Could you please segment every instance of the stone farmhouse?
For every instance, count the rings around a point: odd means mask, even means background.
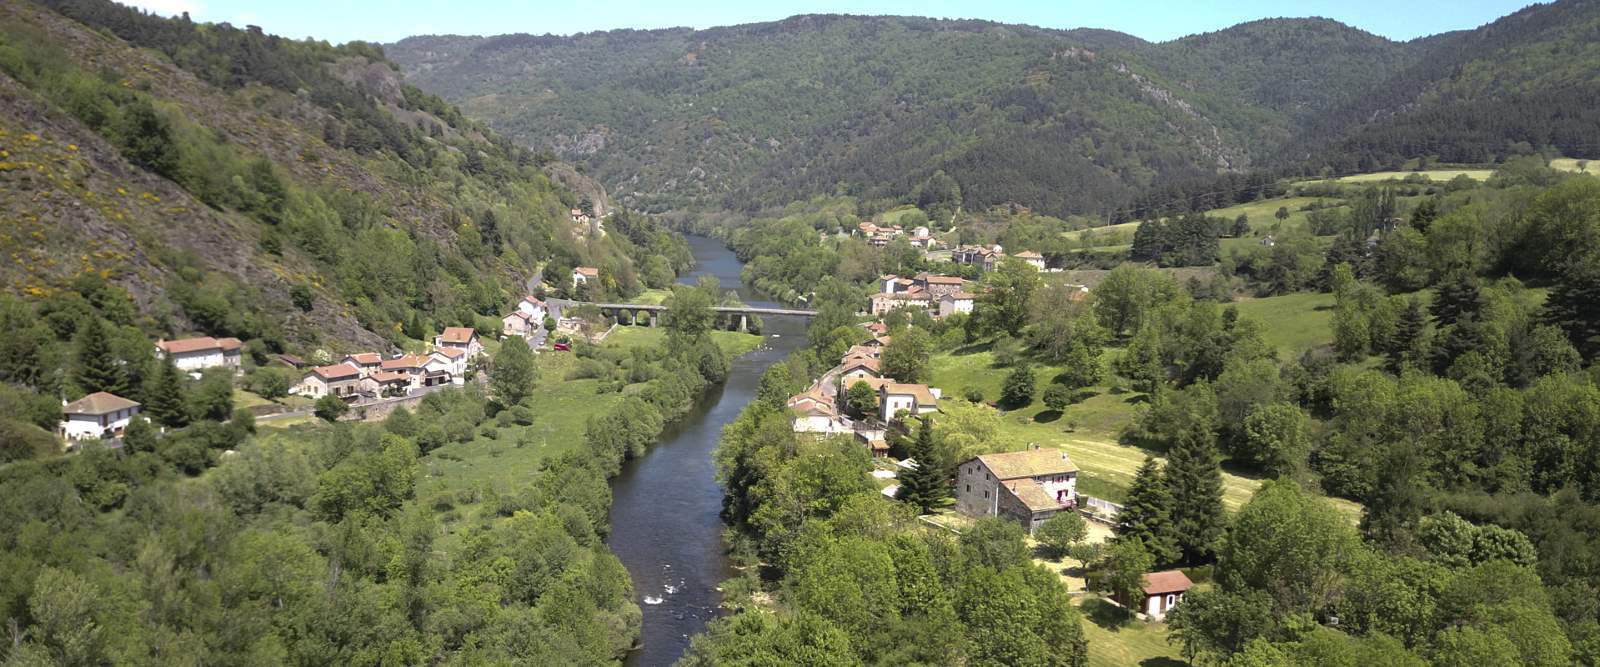
[[[468,359],[476,358],[483,351],[483,347],[475,330],[469,327],[448,327],[440,334],[435,337],[433,343],[436,348],[451,348],[460,350],[465,353]]]
[[[319,398],[329,395],[350,398],[358,395],[364,390],[363,375],[359,369],[347,362],[313,368],[303,376],[300,382],[291,389],[291,393],[312,398]]]
[[[158,357],[171,357],[177,369],[187,372],[197,372],[206,368],[226,367],[238,370],[241,365],[242,342],[237,338],[194,337],[169,341],[159,341],[155,344]]]
[[[952,251],[952,261],[957,264],[968,265],[979,267],[983,271],[993,271],[1005,256],[1002,248],[999,244],[991,246],[959,246]]]
[[[956,295],[950,307],[951,312],[959,312],[957,302],[965,302],[966,312],[970,312],[973,298],[963,290],[967,282],[960,277],[929,274],[924,272],[910,279],[892,275],[880,276],[881,291],[871,297],[871,314],[880,315],[899,308],[916,307],[929,310],[937,317],[942,310],[941,301],[948,296]]]
[[[58,435],[70,442],[93,438],[106,439],[121,436],[133,417],[140,413],[141,403],[105,392],[96,392],[64,405],[62,409],[63,419],[58,426]]]
[[[1031,447],[1022,451],[980,455],[962,463],[957,471],[956,510],[973,517],[998,516],[1018,521],[1031,533],[1047,519],[1062,511],[1072,511],[1076,506],[1075,488],[1078,470],[1063,449]]]
[[[541,326],[540,322],[533,320],[529,314],[520,310],[516,310],[502,318],[502,335],[510,337],[526,337],[532,331],[534,326]]]

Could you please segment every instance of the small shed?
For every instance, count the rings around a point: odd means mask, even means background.
[[[1146,574],[1143,589],[1145,599],[1140,610],[1151,618],[1157,620],[1163,619],[1166,613],[1182,600],[1184,595],[1194,584],[1181,570],[1170,570]]]

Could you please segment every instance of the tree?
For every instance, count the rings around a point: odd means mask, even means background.
[[[1001,403],[1009,409],[1018,409],[1026,406],[1032,402],[1036,387],[1036,381],[1034,373],[1030,365],[1022,362],[1007,377],[1002,388],[1001,397]]]
[[[1562,267],[1558,279],[1552,287],[1546,303],[1544,317],[1548,322],[1561,328],[1573,345],[1586,359],[1593,360],[1600,351],[1600,252],[1591,252],[1572,260]]]
[[[933,444],[933,421],[929,418],[923,417],[910,452],[918,465],[914,469],[906,471],[899,476],[899,488],[896,493],[896,499],[914,506],[922,513],[927,514],[943,505],[949,494],[948,474],[945,467],[936,455]]]
[[[1027,324],[1029,307],[1035,291],[1043,283],[1040,274],[1034,267],[1015,257],[1008,257],[1000,263],[999,267],[984,278],[988,288],[976,305],[974,316],[984,332],[1020,332]]]
[[[1265,483],[1237,514],[1219,555],[1216,572],[1223,589],[1230,592],[1264,591],[1272,598],[1274,613],[1280,616],[1311,613],[1325,608],[1332,603],[1350,564],[1362,553],[1363,548],[1349,521],[1325,501],[1309,494],[1292,481],[1274,480]]]
[[[229,419],[233,412],[232,387],[232,372],[226,369],[208,369],[202,376],[188,396],[188,412],[194,418],[221,422]]]
[[[1138,542],[1157,564],[1174,563],[1180,555],[1171,517],[1174,501],[1158,463],[1154,458],[1147,457],[1136,472],[1122,510],[1116,516],[1116,523],[1113,528],[1116,540]]]
[[[1181,653],[1189,663],[1194,664],[1196,658],[1202,655],[1221,657],[1232,655],[1244,650],[1251,641],[1267,634],[1275,625],[1270,599],[1261,591],[1249,590],[1237,593],[1213,589],[1186,593],[1181,603],[1168,612],[1165,618],[1169,633],[1169,642],[1180,644]]]
[[[1246,214],[1242,213],[1234,220],[1231,231],[1231,235],[1236,238],[1242,238],[1249,235],[1250,230],[1249,219]]]
[[[1408,364],[1417,364],[1422,362],[1426,355],[1426,337],[1427,317],[1419,300],[1414,297],[1407,300],[1405,307],[1400,311],[1395,332],[1386,351],[1388,368],[1392,371],[1397,372]]]
[[[1062,412],[1072,402],[1074,391],[1061,384],[1051,383],[1044,391],[1042,395],[1042,402],[1051,410],[1058,413]]]
[[[330,394],[320,398],[315,402],[313,411],[315,416],[328,422],[336,421],[349,411],[349,407],[340,397]]]
[[[178,144],[174,140],[170,124],[154,107],[145,95],[138,95],[122,106],[119,122],[114,126],[114,134],[123,153],[131,161],[158,174],[171,177],[176,174],[179,161]]]
[[[150,374],[145,383],[143,412],[164,426],[173,427],[181,427],[187,424],[189,419],[183,389],[183,379],[169,355],[159,361],[155,372]]]
[[[263,398],[273,400],[284,397],[293,386],[295,381],[293,372],[289,368],[267,367],[259,367],[250,373],[249,382],[250,389]]]
[[[1210,559],[1222,534],[1225,521],[1223,514],[1221,469],[1214,436],[1209,423],[1202,419],[1182,430],[1169,454],[1164,478],[1174,500],[1172,516],[1176,537],[1185,559],[1192,563],[1203,562]]]
[[[42,571],[34,582],[33,591],[28,598],[28,608],[34,622],[33,630],[38,643],[46,649],[54,664],[79,665],[103,664],[108,662],[104,649],[103,627],[100,617],[100,607],[105,603],[101,593],[93,582],[71,571],[48,568]]]
[[[490,373],[490,387],[497,400],[507,407],[520,404],[533,392],[537,373],[532,352],[522,340],[511,338],[504,343],[494,358]]]
[[[1242,430],[1243,437],[1239,453],[1259,467],[1262,471],[1271,476],[1279,477],[1292,475],[1299,470],[1304,461],[1310,446],[1306,415],[1300,407],[1290,403],[1277,402],[1255,407],[1245,419]]]
[[[1122,338],[1139,331],[1153,309],[1181,298],[1182,290],[1171,277],[1149,269],[1130,264],[1123,264],[1112,270],[1094,291],[1094,311],[1099,322],[1113,337]]]
[[[927,364],[932,348],[931,336],[921,328],[909,327],[894,335],[882,353],[881,368],[883,375],[906,383],[917,383],[926,379],[928,373]]]
[[[1143,600],[1144,576],[1156,565],[1153,557],[1147,552],[1141,542],[1133,540],[1116,541],[1108,550],[1099,567],[1101,588],[1125,605],[1132,606]]]
[[[1087,537],[1088,529],[1085,520],[1074,511],[1060,511],[1044,521],[1035,532],[1035,538],[1051,552],[1053,558],[1059,559],[1065,556],[1069,550]]]
[[[1281,206],[1275,211],[1274,216],[1279,223],[1285,222],[1291,215],[1286,206]]]
[[[80,326],[74,339],[74,352],[75,360],[74,379],[79,387],[87,393],[103,392],[124,396],[129,394],[128,377],[122,362],[112,351],[110,338],[105,322],[98,317],[91,317]]]
[[[877,410],[877,394],[867,382],[859,380],[850,386],[846,393],[846,407],[854,416],[861,417],[875,414]]]

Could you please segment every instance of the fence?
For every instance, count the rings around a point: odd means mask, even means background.
[[[1098,518],[1103,517],[1108,519],[1116,516],[1123,508],[1123,506],[1106,500],[1084,495],[1079,495],[1078,498],[1082,509],[1086,510],[1092,514],[1094,518]]]

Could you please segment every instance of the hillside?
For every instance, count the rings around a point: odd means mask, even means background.
[[[0,247],[10,259],[0,271],[11,291],[50,300],[78,274],[94,272],[129,290],[139,306],[142,327],[154,337],[198,333],[261,340],[274,349],[389,347],[497,312],[546,259],[605,266],[622,277],[618,290],[641,289],[632,269],[633,245],[624,240],[576,238],[567,210],[585,199],[545,175],[546,168],[577,187],[588,181],[499,138],[439,99],[402,83],[397,70],[372,46],[295,42],[249,30],[157,18],[102,0],[61,0],[41,4],[6,0],[0,5],[0,199],[7,213]]]
[[[1402,155],[1486,160],[1549,143],[1574,156],[1593,149],[1571,136],[1594,107],[1592,23],[1600,19],[1595,3],[1568,2],[1530,8],[1481,29],[1398,43],[1325,19],[1269,19],[1155,45],[1120,33],[902,17],[798,16],[783,21],[699,30],[610,31],[569,36],[415,37],[385,47],[410,81],[453,102],[516,141],[582,164],[625,203],[652,210],[701,206],[754,211],[825,193],[896,199],[972,210],[1014,201],[1052,215],[1105,213],[1156,187],[1259,169],[1315,172],[1326,166],[1345,173]],[[1498,124],[1481,121],[1528,105],[1543,107]]]

